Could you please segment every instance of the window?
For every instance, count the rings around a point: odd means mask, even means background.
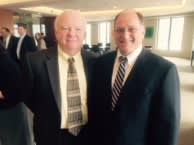
[[[17,37],[21,37],[20,36],[18,32],[18,25],[16,24],[14,24],[13,29],[13,35]]]
[[[33,36],[34,38],[35,33],[38,33],[36,32],[40,33],[40,24],[33,24],[32,26]]]
[[[107,46],[106,45],[106,43],[110,43],[110,22],[101,22],[100,24],[99,22],[98,29],[98,42],[103,44],[103,47]]]
[[[158,26],[158,33],[157,48],[161,50],[179,51],[181,50],[182,42],[182,37],[184,22],[184,18],[182,17],[170,17],[166,18],[163,18],[159,19]]]
[[[42,34],[46,35],[45,25],[43,24],[39,25],[41,24],[33,24],[32,27],[33,35],[34,37],[35,33],[39,32],[37,33],[44,33]]]
[[[45,24],[41,24],[41,26],[40,24],[41,28],[40,32],[45,36],[46,36],[46,31]]]
[[[90,47],[91,45],[91,24],[87,24],[86,27],[86,37],[84,43],[89,45]]]

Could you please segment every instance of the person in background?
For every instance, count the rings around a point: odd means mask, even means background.
[[[4,44],[3,44],[5,49],[7,50],[12,59],[16,61],[17,59],[16,51],[18,40],[18,38],[11,34],[10,29],[6,27],[1,27],[1,32],[3,39]]]
[[[118,49],[105,55],[98,59],[95,65],[93,80],[92,94],[90,106],[91,106],[90,114],[92,115],[90,123],[91,129],[91,139],[95,140],[90,144],[103,145],[176,145],[179,130],[180,118],[180,88],[178,73],[175,64],[172,63],[157,55],[143,49],[142,44],[144,38],[145,30],[143,16],[142,14],[133,10],[124,10],[117,15],[114,20],[113,38],[114,38],[116,45]]]
[[[39,50],[48,48],[46,46],[46,44],[44,38],[41,34],[42,33],[37,33],[39,32],[35,33],[35,37],[37,44],[37,46]]]
[[[0,42],[3,43],[3,37],[1,31],[0,34]],[[1,28],[1,27],[0,26],[0,28]]]
[[[28,123],[27,114],[24,107],[25,107],[23,103],[16,103],[12,102],[11,104],[6,104],[2,107],[0,109],[0,145],[33,145],[32,143],[29,125]],[[0,74],[2,78],[1,80],[0,78],[0,98],[4,97],[2,92],[1,91],[1,86],[4,85],[9,91],[9,93],[13,93],[14,95],[14,91],[11,88],[11,84],[13,88],[16,84],[17,86],[16,80],[14,84],[14,79],[13,79],[15,75],[17,76],[18,71],[14,69],[10,69],[10,64],[11,61],[4,63],[3,62],[7,58],[0,54],[0,66],[4,65],[1,68]],[[4,51],[5,55],[9,55],[10,57],[9,51],[10,53],[9,49],[12,49],[14,44],[15,38],[11,36],[9,32],[10,32],[8,28],[4,27],[2,27],[2,34],[4,38],[4,39],[9,38],[7,44],[6,43],[7,48],[6,49],[4,48],[2,43],[0,41],[0,50]],[[16,62],[15,64],[14,61],[13,61],[14,68],[18,66]],[[9,68],[10,70],[8,71]]]
[[[90,52],[84,51],[81,48],[86,35],[86,20],[81,16],[80,11],[74,10],[63,10],[65,11],[56,17],[54,26],[56,38],[58,43],[56,47],[47,49],[33,53],[29,53],[24,60],[24,63],[22,69],[23,73],[22,78],[22,85],[15,94],[21,98],[17,98],[17,100],[22,101],[30,108],[34,115],[34,133],[36,145],[87,145],[88,141],[88,128],[87,124],[89,119],[88,112],[89,95],[93,61],[96,59],[94,57]],[[11,100],[16,99],[16,96],[12,97],[13,95],[2,86],[2,91],[6,97],[0,101],[0,107],[4,101],[8,102]],[[0,65],[5,71],[14,67],[10,65],[10,68],[6,68]],[[19,79],[20,81],[20,74]]]
[[[17,59],[19,63],[23,63],[22,62],[26,54],[30,52],[34,52],[38,50],[36,46],[35,42],[33,38],[27,34],[27,25],[23,23],[19,23],[18,26],[18,32],[20,36],[17,46],[16,51]]]
[[[34,38],[28,35],[27,32],[27,25],[23,23],[19,23],[18,26],[18,32],[20,36],[17,46],[16,51],[17,61],[21,67],[25,62],[25,57],[28,53],[33,52],[35,52],[39,49],[36,46]],[[31,129],[33,125],[32,121],[33,117],[33,115],[31,111],[27,109],[26,110],[28,113],[28,121],[31,127],[30,126],[31,132],[32,135],[32,129]],[[28,95],[24,97],[26,97],[29,95],[27,94],[25,95]],[[33,141],[33,136],[32,139]]]

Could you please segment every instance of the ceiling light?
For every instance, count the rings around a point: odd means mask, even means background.
[[[0,5],[3,5],[16,4],[29,2],[40,1],[38,0],[13,0],[15,1],[11,0],[1,0],[0,3]]]
[[[59,14],[63,11],[61,10],[48,7],[41,6],[39,7],[34,7],[22,8],[20,9],[25,10],[35,12],[46,14],[58,15]]]

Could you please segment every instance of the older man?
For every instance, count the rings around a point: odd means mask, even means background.
[[[86,34],[86,20],[81,16],[79,11],[75,10],[66,10],[58,16],[55,21],[55,32],[58,45],[54,48],[49,49],[29,54],[24,61],[24,65],[22,69],[24,71],[23,76],[23,83],[19,97],[22,96],[21,100],[31,109],[34,114],[34,133],[36,145],[86,145],[88,114],[88,92],[90,84],[91,65],[93,61],[93,57],[90,53],[81,51],[81,47]],[[9,93],[8,96],[7,100],[9,100]]]

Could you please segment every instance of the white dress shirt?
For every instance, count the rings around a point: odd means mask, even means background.
[[[20,55],[21,47],[22,42],[26,34],[22,34],[24,35],[20,36],[20,38],[18,42],[16,52],[18,59],[20,59]]]
[[[5,49],[9,48],[8,47],[8,46],[10,39],[11,35],[8,35],[5,40]]]
[[[123,83],[123,86],[125,82],[129,75],[132,68],[135,63],[137,58],[142,50],[142,46],[139,47],[130,53],[129,55],[125,56],[126,58],[127,56],[127,62],[125,66],[125,75]],[[115,79],[116,79],[116,75],[120,64],[119,57],[122,56],[122,55],[119,50],[118,48],[116,59],[115,57],[115,60],[113,69],[112,78],[112,87],[113,87]]]

